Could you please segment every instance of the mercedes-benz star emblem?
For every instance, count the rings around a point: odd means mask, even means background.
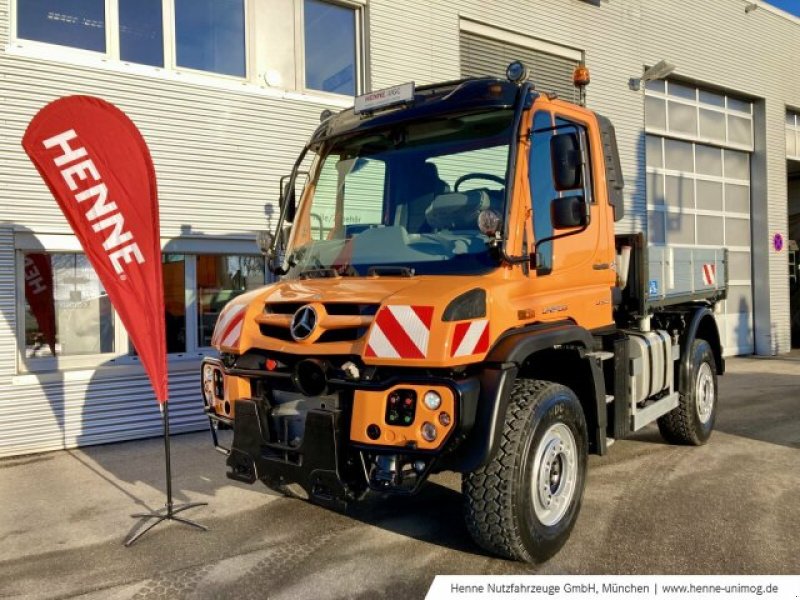
[[[300,341],[306,339],[312,334],[316,327],[318,318],[315,309],[310,305],[306,305],[297,310],[293,316],[290,328],[290,332],[295,341]]]

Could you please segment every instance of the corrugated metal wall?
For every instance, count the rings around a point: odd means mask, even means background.
[[[160,416],[147,380],[140,368],[107,366],[95,371],[17,375],[13,230],[41,234],[70,234],[70,229],[49,192],[19,146],[26,124],[45,103],[68,94],[94,94],[115,103],[133,119],[149,144],[158,176],[162,238],[193,237],[203,239],[247,238],[266,226],[266,213],[275,214],[279,176],[288,173],[299,150],[319,122],[319,112],[330,104],[274,98],[253,86],[241,85],[241,92],[228,83],[214,87],[68,63],[56,63],[7,51],[9,0],[0,0],[0,77],[3,89],[0,106],[0,225],[0,330],[0,422],[5,423],[0,438],[0,456],[159,435]],[[208,424],[202,413],[196,364],[170,364],[171,423],[175,432],[199,429]]]
[[[150,144],[159,176],[163,237],[236,235],[262,228],[264,208],[274,208],[278,177],[289,170],[293,157],[317,123],[322,102],[271,96],[252,84],[209,86],[127,72],[123,66],[100,68],[45,60],[7,50],[9,0],[0,0],[0,157],[0,224],[7,226],[0,234],[0,369],[0,455],[104,441],[158,433],[158,413],[141,371],[107,369],[80,379],[66,374],[16,377],[15,323],[12,243],[8,225],[43,233],[67,233],[69,228],[18,144],[28,120],[46,101],[71,93],[97,94],[121,106],[139,126]],[[800,106],[800,79],[792,77],[800,51],[800,25],[763,8],[746,14],[741,0],[625,0],[593,4],[544,0],[461,0],[449,3],[432,0],[372,0],[369,5],[371,89],[411,80],[421,83],[457,78],[461,72],[460,18],[583,50],[594,80],[588,89],[588,105],[615,121],[626,183],[626,216],[619,231],[637,231],[646,228],[643,116],[643,94],[628,90],[628,78],[640,75],[644,66],[666,59],[677,65],[676,75],[753,97],[756,101],[756,149],[753,162],[753,229],[757,351],[767,353],[789,349],[787,265],[785,253],[776,253],[770,242],[774,233],[786,234],[785,105]],[[194,371],[171,373],[176,429],[202,424]]]
[[[10,0],[5,0],[0,3],[0,46],[4,46],[7,44],[9,37],[9,26],[10,4]]]
[[[3,74],[3,96],[0,102],[0,151],[6,159],[0,173],[0,188],[11,202],[2,203],[0,218],[38,232],[69,233],[69,227],[29,160],[19,149],[19,141],[28,122],[45,103],[67,94],[99,95],[123,109],[139,127],[150,148],[158,175],[162,236],[242,234],[263,228],[265,208],[276,200],[279,177],[290,170],[293,158],[318,123],[323,105],[282,100],[257,94],[217,89],[138,75],[103,71],[95,68],[52,64],[44,61],[0,54],[0,70]]]
[[[566,58],[534,50],[517,45],[487,38],[470,32],[462,32],[460,38],[461,64],[461,73],[463,77],[487,75],[503,76],[508,65],[515,60],[521,60],[530,70],[530,76],[539,91],[557,93],[560,98],[573,102],[579,101],[577,90],[572,83],[572,74],[577,62]]]
[[[41,381],[9,385],[7,381],[2,384],[3,391],[0,395],[0,420],[3,424],[3,431],[0,437],[0,456],[50,450],[156,436],[161,433],[160,413],[147,380],[142,376],[115,377],[100,373],[81,381],[71,381],[65,377],[41,375]],[[176,433],[197,430],[208,425],[200,407],[198,369],[172,373],[169,378],[171,430]]]
[[[0,398],[8,386],[8,383],[16,370],[16,340],[15,333],[16,329],[15,282],[15,261],[13,229],[0,223]]]

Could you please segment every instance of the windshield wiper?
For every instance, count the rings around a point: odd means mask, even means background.
[[[403,277],[413,277],[415,274],[415,269],[403,266],[389,266],[373,266],[368,268],[367,275],[375,277],[383,275],[395,275]]]

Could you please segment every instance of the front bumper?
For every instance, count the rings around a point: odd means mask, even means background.
[[[284,406],[275,400],[290,385],[290,381],[265,378],[262,373],[245,373],[240,370],[226,368],[220,360],[208,359],[203,364],[211,364],[227,378],[252,377],[251,396],[234,398],[227,395],[220,400],[228,403],[232,417],[219,414],[217,403],[205,402],[215,446],[227,456],[228,476],[234,480],[250,483],[260,480],[275,490],[294,483],[300,485],[314,502],[338,509],[359,498],[370,488],[384,492],[415,493],[425,479],[464,438],[473,424],[480,386],[475,378],[455,380],[416,373],[374,381],[354,382],[331,380],[324,396],[303,399],[308,409],[286,421]],[[380,423],[387,433],[376,439],[366,439],[360,432],[375,415],[383,416],[387,393],[399,387],[421,388],[444,386],[452,396],[453,422],[436,448],[426,448],[412,440],[398,441],[385,421]],[[220,428],[233,428],[233,436],[230,448],[224,448],[219,442],[216,431]],[[418,420],[426,418],[424,409],[417,409]]]

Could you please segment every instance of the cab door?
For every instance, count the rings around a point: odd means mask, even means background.
[[[596,121],[589,112],[562,103],[546,102],[540,107],[534,107],[530,132],[529,161],[529,181],[531,200],[531,225],[534,256],[529,274],[534,284],[538,317],[542,320],[573,320],[587,329],[595,329],[613,324],[611,289],[616,280],[614,259],[612,222],[609,218],[609,205],[602,179],[602,159]],[[567,162],[576,167],[565,175]]]

